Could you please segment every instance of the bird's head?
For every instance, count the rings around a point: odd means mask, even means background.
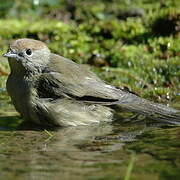
[[[8,52],[3,55],[3,56],[8,58],[11,69],[11,71],[18,70],[18,72],[21,68],[22,70],[36,72],[41,71],[41,69],[47,65],[49,61],[50,51],[46,45],[46,44],[40,41],[31,39],[20,39],[13,41],[9,46]]]

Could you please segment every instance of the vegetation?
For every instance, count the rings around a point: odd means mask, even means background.
[[[47,43],[51,51],[72,59],[78,63],[86,64],[103,79],[120,88],[132,91],[141,96],[166,103],[173,101],[173,105],[177,102],[177,107],[180,108],[180,10],[180,0],[174,0],[51,0],[0,0],[0,54],[5,53],[10,42],[14,39],[27,37],[41,40]],[[9,70],[8,61],[0,56],[0,145],[1,161],[0,165],[1,179],[24,179],[28,177],[50,179],[57,177],[72,179],[159,179],[163,180],[180,179],[180,153],[179,128],[154,121],[138,121],[141,117],[131,122],[116,121],[112,124],[103,124],[99,126],[61,128],[55,131],[47,130],[41,131],[38,127],[34,129],[29,126],[23,130],[22,120],[14,110],[5,89],[5,84]],[[127,114],[123,113],[120,117],[124,118]]]
[[[64,56],[70,58],[79,63],[90,64],[93,70],[103,79],[116,86],[125,88],[135,92],[140,95],[150,99],[154,98],[155,101],[164,101],[177,99],[180,86],[180,15],[179,7],[180,7],[180,1],[165,0],[167,1],[139,0],[130,1],[120,0],[104,0],[98,1],[94,0],[88,1],[74,0],[65,0],[61,1],[57,0],[30,0],[26,1],[18,0],[1,1],[0,4],[1,15],[0,24],[0,52],[2,53],[6,51],[9,42],[14,39],[25,37],[39,39],[47,43],[51,50]],[[6,72],[9,72],[8,65],[6,60],[1,60],[0,65],[1,76],[0,79],[0,88],[5,87]]]

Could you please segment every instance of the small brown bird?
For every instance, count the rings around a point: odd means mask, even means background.
[[[9,64],[11,69],[11,73],[8,78],[7,83],[7,90],[17,111],[21,114],[26,121],[33,122],[40,125],[47,126],[68,126],[87,125],[104,121],[108,122],[113,120],[113,113],[112,106],[117,105],[127,110],[148,116],[154,119],[177,124],[180,124],[180,111],[168,107],[164,105],[154,103],[127,92],[125,92],[112,86],[107,84],[99,78],[93,73],[72,61],[61,56],[51,53],[47,46],[41,41],[30,39],[18,39],[10,44],[8,51],[4,56],[8,58]]]

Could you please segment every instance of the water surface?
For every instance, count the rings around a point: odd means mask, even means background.
[[[145,121],[140,121],[121,123],[120,121],[112,124],[104,124],[87,127],[74,127],[62,128],[54,130],[33,128],[27,126],[24,128],[20,127],[21,120],[11,104],[9,99],[6,95],[0,102],[0,175],[0,179],[15,179],[32,180],[36,179],[41,180],[51,179],[55,180],[64,179],[113,179],[111,180],[120,179],[127,179],[137,180],[141,179],[152,180],[160,179],[164,180],[174,179],[172,180],[180,179],[180,140],[180,128],[161,123]]]

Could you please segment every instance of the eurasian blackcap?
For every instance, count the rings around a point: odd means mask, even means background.
[[[11,73],[8,78],[7,83],[7,90],[17,111],[21,114],[24,120],[45,126],[69,126],[86,125],[105,121],[108,122],[113,120],[113,114],[112,105],[118,105],[125,109],[156,119],[179,124],[180,122],[180,111],[168,107],[164,105],[154,103],[139,97],[133,94],[126,92],[107,84],[96,76],[96,75],[85,68],[83,66],[61,56],[51,53],[47,46],[41,41],[30,39],[18,39],[11,43],[9,47],[8,52],[3,55],[8,58],[9,64],[11,69]]]

